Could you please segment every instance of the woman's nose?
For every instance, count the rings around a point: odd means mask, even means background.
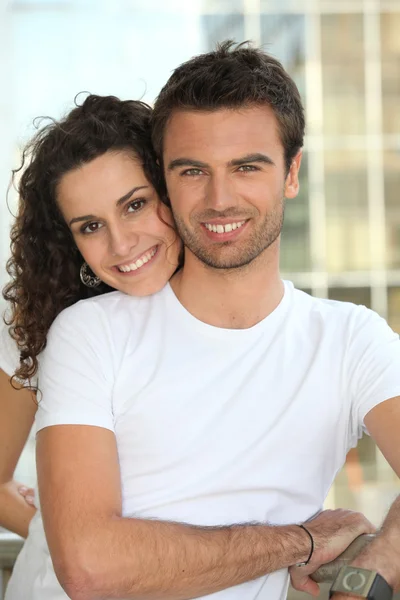
[[[131,250],[138,244],[139,238],[138,234],[131,230],[122,226],[113,228],[114,229],[110,230],[109,241],[111,253],[115,256],[126,257],[130,254]]]

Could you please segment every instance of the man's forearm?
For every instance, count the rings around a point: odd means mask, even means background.
[[[396,591],[400,589],[400,495],[392,505],[387,516],[384,521],[381,528],[376,537],[361,553],[353,562],[353,565],[369,569],[378,571]]]
[[[170,598],[175,600],[198,597],[248,581],[307,559],[310,551],[310,544],[307,535],[297,526],[272,527],[260,524],[236,525],[229,527],[196,527],[183,524],[149,520],[127,519],[116,519],[105,524],[93,524],[90,529],[83,528],[79,546],[68,561],[63,564],[54,561],[57,574],[66,591],[73,600],[92,600],[105,597],[114,598]]]

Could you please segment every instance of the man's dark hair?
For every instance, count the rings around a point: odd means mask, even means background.
[[[221,109],[234,109],[246,107],[268,105],[272,108],[278,121],[281,140],[284,147],[285,161],[287,169],[303,143],[305,123],[304,111],[298,89],[279,61],[248,42],[237,44],[231,41],[225,41],[217,46],[215,51],[197,56],[179,66],[162,89],[155,103],[152,121],[152,137],[154,148],[161,161],[162,157],[165,128],[174,111],[181,110],[213,111]]]

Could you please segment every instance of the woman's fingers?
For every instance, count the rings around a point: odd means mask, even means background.
[[[19,486],[18,491],[20,495],[24,497],[25,501],[30,505],[35,505],[35,493],[34,489],[26,487],[27,486]]]

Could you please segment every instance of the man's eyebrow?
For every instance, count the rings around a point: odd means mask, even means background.
[[[267,164],[271,165],[275,165],[274,161],[266,155],[261,153],[253,153],[255,154],[250,154],[240,158],[231,160],[229,163],[229,166],[241,166],[246,164],[255,162]]]
[[[168,165],[168,171],[172,171],[176,168],[186,166],[201,168],[206,168],[210,166],[208,164],[201,161],[189,158],[183,157],[181,158],[175,159],[171,161]]]
[[[147,184],[142,186],[137,186],[133,188],[123,196],[116,200],[116,206],[119,206],[129,199],[133,194],[142,189],[148,188]],[[84,215],[77,217],[70,220],[69,225],[70,227],[73,223],[85,221],[97,219],[95,215]]]
[[[271,165],[275,165],[274,161],[266,155],[261,153],[254,153],[229,161],[228,166],[241,166],[246,164],[255,162],[267,164]],[[186,166],[186,167],[201,168],[208,168],[210,165],[201,161],[189,158],[182,157],[171,161],[168,166],[168,170],[171,171],[176,168]]]

